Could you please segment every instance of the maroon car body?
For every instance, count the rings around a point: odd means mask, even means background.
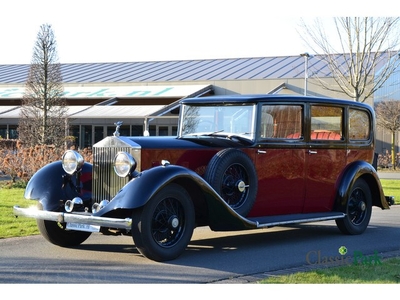
[[[178,137],[121,137],[118,133],[118,126],[115,134],[93,145],[93,165],[83,161],[77,152],[69,151],[61,161],[48,165],[35,174],[28,185],[25,194],[27,198],[39,200],[39,209],[34,212],[18,207],[13,208],[16,214],[36,218],[41,232],[48,241],[61,246],[74,246],[86,240],[93,231],[132,235],[135,245],[144,256],[159,261],[174,259],[183,252],[190,240],[194,227],[207,225],[213,230],[239,230],[263,228],[287,224],[331,220],[335,220],[339,229],[346,234],[361,234],[368,227],[373,205],[388,210],[389,204],[384,194],[374,166],[375,116],[371,107],[361,103],[336,99],[281,95],[236,95],[185,99],[181,100]]]

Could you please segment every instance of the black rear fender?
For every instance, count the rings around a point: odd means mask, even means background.
[[[387,201],[384,195],[383,191],[378,175],[375,168],[370,164],[364,161],[356,161],[347,166],[346,168],[338,179],[337,184],[337,196],[335,205],[335,210],[342,211],[346,206],[346,202],[349,196],[350,191],[357,179],[362,178],[367,182],[371,192],[372,200],[372,205],[379,207],[383,209],[388,209],[390,208]]]

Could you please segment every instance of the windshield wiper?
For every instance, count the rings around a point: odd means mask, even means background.
[[[249,134],[251,133],[246,133],[248,132],[239,135],[235,134],[220,134],[218,133],[225,131],[223,130],[219,130],[221,131],[217,131],[210,133],[200,135],[203,136],[208,136],[223,137],[235,142],[240,142],[248,144],[252,144],[253,142],[252,140],[248,138],[243,136],[244,135]]]
[[[197,137],[200,136],[219,136],[218,133],[225,131],[223,130],[218,130],[220,131],[209,132],[205,132],[201,133],[201,132],[196,133],[192,133],[186,134],[184,135]]]
[[[215,132],[201,134],[201,136],[221,136],[217,134],[224,131],[222,128],[222,130],[214,131]]]
[[[196,137],[207,137],[205,136],[216,137],[225,138],[235,142],[240,142],[248,144],[252,144],[254,142],[249,138],[242,136],[251,133],[243,133],[242,135],[230,134],[221,134],[219,133],[224,132],[223,128],[222,130],[206,133],[196,133],[188,134],[188,135]]]
[[[241,135],[240,135],[231,134],[226,136],[227,138],[233,141],[237,140],[241,142],[245,142],[247,144],[252,144],[253,142],[252,140]],[[243,133],[246,134],[250,134],[248,133]]]

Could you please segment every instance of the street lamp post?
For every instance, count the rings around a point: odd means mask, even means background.
[[[304,57],[305,62],[304,65],[304,96],[307,96],[307,89],[308,71],[308,60],[313,56],[306,52],[299,55],[303,57]]]

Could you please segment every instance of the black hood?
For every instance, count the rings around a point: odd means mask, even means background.
[[[244,144],[238,140],[230,139],[225,137],[207,136],[187,137],[183,138],[171,137],[172,136],[164,137],[157,136],[155,137],[123,137],[130,140],[141,146],[141,148],[149,149],[164,148],[172,149],[195,148],[201,148],[218,147],[230,148],[243,147]]]

